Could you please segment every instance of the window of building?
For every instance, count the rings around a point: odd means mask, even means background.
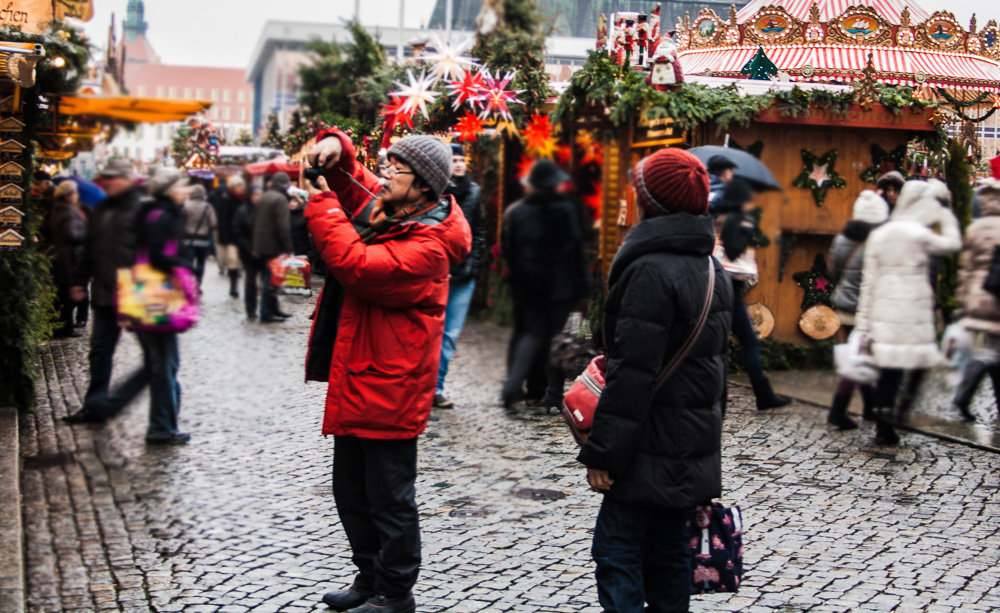
[[[197,88],[196,91],[196,99],[201,100],[205,99],[204,98],[204,92],[203,88]]]
[[[231,114],[230,107],[227,106],[222,108],[222,119],[226,121],[230,120],[231,116]]]
[[[225,89],[222,93],[222,98],[223,102],[230,102],[231,100],[231,90],[227,89]]]
[[[211,92],[211,100],[216,101],[220,100],[219,99],[219,90],[217,89],[212,89]]]
[[[170,98],[174,99],[178,97],[178,91],[176,87],[175,86],[171,86],[170,88],[169,86],[169,98]]]
[[[243,90],[238,90],[237,95],[237,101],[240,103],[246,103],[246,92]]]
[[[157,86],[156,91],[156,97],[160,98],[164,98],[165,96],[165,88],[162,86]]]
[[[164,139],[163,126],[163,124],[158,124],[157,127],[157,134],[156,132],[157,139],[162,140]]]
[[[141,97],[146,95],[146,86],[144,85],[139,85],[137,89],[137,95]]]
[[[193,95],[193,93],[192,88],[188,87],[185,87],[184,92],[184,98],[187,99],[191,99]]]
[[[211,109],[211,118],[214,119],[218,119],[219,117],[219,112],[218,107],[213,106]]]
[[[247,121],[247,112],[245,107],[239,107],[237,113],[238,121],[243,122]]]

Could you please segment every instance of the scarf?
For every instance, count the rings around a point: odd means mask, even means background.
[[[382,198],[377,198],[374,203],[366,225],[358,229],[361,239],[367,244],[372,243],[375,239],[389,231],[392,227],[424,214],[439,205],[435,200],[428,203],[414,203],[396,210],[392,214],[388,214],[382,202]]]

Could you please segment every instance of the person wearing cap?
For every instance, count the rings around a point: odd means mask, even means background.
[[[726,387],[726,363],[734,292],[721,264],[712,257],[716,238],[708,209],[709,177],[704,165],[689,152],[667,147],[643,159],[634,167],[631,179],[643,220],[630,230],[611,265],[603,333],[608,342],[606,357],[606,384],[595,412],[591,433],[576,458],[586,466],[589,487],[604,494],[596,524],[592,546],[600,605],[607,611],[687,611],[691,592],[692,554],[688,546],[687,518],[694,507],[721,495],[721,439]],[[656,378],[695,330],[705,305],[710,279],[709,266],[714,267],[715,282],[704,327],[666,383],[656,389]]]
[[[451,358],[455,351],[457,341],[466,320],[480,270],[485,244],[485,233],[481,203],[481,188],[471,178],[467,171],[465,152],[461,144],[452,143],[452,174],[447,193],[453,196],[463,212],[472,232],[472,249],[468,257],[462,262],[451,266],[450,272],[449,291],[436,392],[434,398],[434,407],[448,409],[454,406],[451,400],[444,396],[444,384]]]
[[[265,279],[261,286],[260,319],[261,323],[283,322],[289,315],[281,311],[275,288],[268,280],[268,262],[279,256],[292,253],[292,240],[290,232],[290,223],[289,200],[287,191],[291,183],[286,172],[278,172],[272,178],[257,204],[253,218],[251,248],[253,256],[263,268]]]
[[[524,181],[525,197],[508,208],[504,213],[501,236],[501,251],[509,269],[508,280],[514,305],[516,323],[511,342],[507,378],[501,390],[501,400],[507,410],[526,397],[524,386],[538,364],[545,365],[547,383],[542,402],[544,407],[560,407],[562,402],[564,373],[550,364],[548,359],[553,337],[562,330],[571,312],[589,293],[589,281],[583,250],[584,236],[579,208],[576,203],[557,190],[569,177],[551,160],[539,160],[533,165]]]
[[[865,244],[871,231],[887,221],[889,216],[889,204],[873,190],[863,190],[855,202],[853,209],[853,219],[846,223],[841,233],[834,238],[829,259],[830,280],[836,287],[833,298],[834,307],[848,335],[853,328],[862,278],[865,249]],[[857,423],[847,416],[847,409],[857,383],[845,378],[839,378],[827,419],[829,424],[841,430],[852,430],[857,428]],[[874,388],[870,385],[861,385],[860,391],[863,402],[863,419],[874,420]]]
[[[357,160],[350,138],[337,128],[321,132],[309,156],[312,165],[326,169],[317,189],[309,183],[310,200],[305,211],[305,219],[328,273],[315,310],[306,363],[306,380],[329,382],[322,433],[334,436],[333,489],[337,509],[359,570],[350,588],[325,594],[322,601],[333,609],[358,613],[408,613],[416,610],[412,591],[421,565],[420,540],[415,488],[418,437],[427,426],[435,393],[448,293],[450,267],[467,259],[473,242],[470,227],[454,198],[445,194],[452,171],[452,152],[437,136],[415,135],[397,140],[386,153],[389,164],[381,181]]]
[[[715,202],[722,194],[725,187],[733,178],[736,165],[730,158],[722,155],[715,155],[709,158],[707,165],[707,170],[709,174],[710,184],[709,200],[710,204]]]
[[[74,331],[74,313],[80,300],[80,295],[71,296],[71,288],[85,286],[85,280],[82,276],[84,248],[87,232],[87,219],[81,207],[76,182],[68,179],[61,182],[55,190],[52,210],[49,217],[49,235],[55,256],[53,264],[53,278],[56,288],[59,322],[54,334],[57,339],[80,335]]]
[[[84,248],[83,268],[81,281],[88,281],[90,285],[90,297],[93,320],[88,357],[90,380],[81,409],[65,419],[71,423],[103,422],[106,418],[96,405],[105,405],[109,395],[114,353],[121,333],[115,308],[117,269],[131,267],[135,261],[135,217],[140,199],[140,192],[131,162],[123,159],[112,159],[99,173],[97,179],[107,196],[90,214],[90,224]],[[71,297],[86,296],[86,282],[70,288]],[[125,382],[138,381],[136,372]]]

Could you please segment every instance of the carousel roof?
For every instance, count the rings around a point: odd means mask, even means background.
[[[910,0],[752,0],[738,12],[732,7],[726,21],[709,9],[702,10],[693,20],[688,16],[678,24],[678,56],[685,74],[740,77],[742,69],[761,46],[769,59],[792,81],[850,83],[862,79],[869,58],[875,71],[874,77],[878,82],[922,87],[1000,92],[1000,32],[994,20],[977,30],[975,16],[967,29],[960,25],[951,13],[944,11],[929,13]]]

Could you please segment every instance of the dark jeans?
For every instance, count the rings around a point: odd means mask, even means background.
[[[267,264],[270,260],[278,256],[263,256],[259,258],[260,274],[262,275],[260,315],[262,319],[276,316],[280,310],[276,289],[270,282],[270,273]]]
[[[524,384],[532,373],[544,368],[546,373],[547,385],[545,393],[547,402],[560,403],[563,396],[564,374],[562,370],[550,366],[548,362],[552,341],[555,335],[561,332],[575,303],[571,301],[547,302],[525,300],[514,308],[520,310],[523,317],[520,328],[515,330],[516,337],[512,339],[508,371],[508,378],[503,387],[502,394],[504,398],[517,398],[522,392]]]
[[[994,395],[998,409],[1000,409],[1000,363],[990,364],[976,360],[971,360],[967,366],[957,390],[954,402],[957,406],[967,410],[973,399],[980,383],[985,376],[989,375],[993,384]]]
[[[878,409],[877,419],[881,422],[891,424],[901,419],[909,409],[926,372],[922,369],[908,370],[893,368],[885,368],[880,371],[880,376],[874,396],[875,404]],[[904,386],[904,379],[907,374],[909,375]]]
[[[418,511],[415,499],[415,484],[417,460],[417,439],[397,440],[364,439],[350,436],[336,436],[333,463],[333,491],[338,513],[352,550],[352,561],[359,570],[355,583],[361,590],[374,591],[393,597],[400,597],[409,593],[416,581],[421,561]]]
[[[88,408],[95,397],[107,395],[112,374],[112,368],[114,352],[122,330],[117,324],[115,307],[107,305],[93,305],[93,325],[91,333],[89,355],[90,382],[85,397],[84,406]]]
[[[81,326],[85,325],[88,320],[88,316],[90,305],[89,297],[86,297],[82,300],[75,303],[75,315],[76,325]]]
[[[69,289],[71,285],[59,283],[57,287],[56,297],[57,301],[57,307],[59,315],[58,324],[55,328],[54,333],[56,337],[68,335],[74,330],[74,314],[77,309],[78,303],[73,301],[70,297]]]
[[[243,264],[244,272],[244,299],[246,312],[248,317],[252,317],[257,315],[258,301],[258,278],[265,273],[265,268],[258,259],[252,257],[252,255],[241,253],[241,260]],[[268,280],[264,277],[264,284]]]
[[[692,584],[692,563],[691,554],[686,544],[685,522],[690,511],[647,505],[626,504],[605,496],[597,520],[591,553],[597,565],[596,573],[599,602],[606,613],[639,613],[646,611],[653,613],[687,612]]]
[[[744,367],[751,382],[759,384],[766,379],[759,350],[759,339],[750,319],[738,282],[734,282],[734,301],[732,315],[732,333],[736,338],[742,351]]]
[[[200,286],[203,278],[206,260],[210,252],[210,247],[189,247],[187,251],[189,261],[195,276]]]

